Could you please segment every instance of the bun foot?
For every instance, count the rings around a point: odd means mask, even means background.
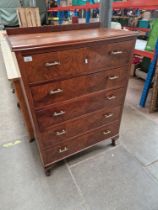
[[[20,107],[20,103],[18,101],[17,105],[18,109],[22,108]]]
[[[49,168],[45,168],[45,174],[46,176],[50,176],[51,174],[51,169]]]
[[[112,146],[116,146],[116,140],[112,139]]]
[[[111,139],[113,141],[111,142],[112,146],[116,146],[116,142],[119,137],[119,135],[116,136]]]
[[[35,141],[35,138],[34,137],[30,139],[29,142],[31,143]]]

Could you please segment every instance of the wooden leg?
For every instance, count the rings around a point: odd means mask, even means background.
[[[45,169],[45,174],[46,176],[50,176],[51,174],[52,168],[45,168],[44,171]]]
[[[20,110],[20,104],[21,103],[17,102],[17,106]]]
[[[25,122],[30,138],[30,141],[31,143],[34,138],[34,134],[30,118],[27,107],[23,94],[20,82],[20,80],[14,80],[13,83],[16,95],[18,99],[18,106],[20,109],[23,115]]]
[[[33,138],[31,138],[29,142],[31,143],[35,141],[35,140],[34,136]]]
[[[58,164],[56,163],[52,164],[51,166],[47,167],[44,168],[45,174],[46,176],[50,176],[53,170],[57,165],[58,167],[59,162]],[[62,163],[62,162],[61,161],[61,163]]]
[[[116,146],[116,141],[119,137],[119,135],[116,136],[111,139],[112,141],[112,146]]]

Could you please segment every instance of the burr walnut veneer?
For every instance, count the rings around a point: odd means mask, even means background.
[[[128,81],[132,52],[134,48],[136,34],[132,32],[126,32],[121,30],[117,30],[96,28],[90,28],[91,29],[70,30],[50,32],[8,35],[9,42],[12,49],[16,54],[21,74],[21,83],[32,123],[42,162],[48,176],[51,168],[54,163],[91,146],[101,141],[111,138],[113,146],[118,137],[121,118],[125,95]]]

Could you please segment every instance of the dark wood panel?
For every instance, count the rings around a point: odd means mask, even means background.
[[[64,101],[67,100],[87,94],[97,91],[104,90],[106,90],[123,87],[127,81],[127,74],[125,74],[126,68],[127,67],[125,67],[121,69],[115,69],[111,71],[105,71],[93,74],[91,74],[87,76],[83,76],[71,79],[55,82],[51,82],[47,84],[33,87],[31,87],[32,96],[34,101],[34,106],[36,107],[40,107],[51,104]]]
[[[77,24],[60,25],[50,26],[33,27],[14,28],[12,28],[6,29],[7,34],[10,35],[28,34],[37,33],[55,32],[63,31],[74,30],[88,29],[95,28],[99,28],[100,26],[100,22],[95,22],[97,23],[93,23],[85,24],[87,23]]]
[[[94,130],[93,131],[86,134],[78,137],[70,141],[67,141],[60,144],[54,147],[50,150],[47,150],[43,151],[43,160],[45,165],[47,166],[52,163],[58,160],[60,160],[84,149],[101,141],[105,140],[118,134],[119,128],[119,123],[117,120],[116,122],[105,126],[103,126]]]
[[[70,101],[67,102],[56,104],[47,109],[42,110],[40,111],[36,111],[37,120],[39,125],[43,128],[44,126],[48,127],[54,124],[60,123],[73,118],[78,117],[87,113],[89,113],[95,111],[99,109],[111,107],[111,108],[119,105],[123,103],[124,97],[124,90],[122,87],[121,89],[109,91],[102,91],[98,93],[90,95],[86,97],[78,98],[76,100],[69,102]]]
[[[116,120],[118,120],[120,119],[121,111],[121,107],[118,107],[114,108],[105,108],[96,112],[94,112],[90,114],[70,121],[66,121],[66,122],[56,126],[42,133],[41,134],[41,144],[43,147],[44,148],[48,148],[56,145],[57,144],[61,143],[69,139],[69,138],[73,138],[75,136],[80,135],[90,130],[101,126],[105,124],[108,124]]]

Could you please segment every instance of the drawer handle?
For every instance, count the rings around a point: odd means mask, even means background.
[[[108,96],[107,98],[108,100],[112,100],[116,99],[116,96],[112,95],[113,96]]]
[[[118,55],[123,54],[123,51],[112,51],[111,54],[114,55]]]
[[[111,80],[115,80],[119,78],[120,77],[116,75],[114,76],[109,76],[108,79]]]
[[[60,62],[56,61],[55,62],[49,63],[49,62],[44,65],[47,67],[48,67],[60,65]]]
[[[49,94],[52,95],[57,94],[63,92],[63,90],[61,89],[58,89],[54,90],[50,90]]]
[[[59,152],[60,153],[62,153],[68,151],[68,148],[65,146],[62,150],[60,147]]]
[[[61,110],[60,112],[55,112],[54,111],[53,116],[57,117],[58,116],[64,115],[65,113],[65,112]]]
[[[109,118],[111,118],[114,114],[113,113],[109,113],[104,115],[106,119]]]
[[[57,136],[61,136],[66,134],[66,131],[64,130],[60,131],[57,131],[56,134]]]
[[[109,130],[107,130],[102,133],[105,135],[107,135],[111,133],[111,131]]]

